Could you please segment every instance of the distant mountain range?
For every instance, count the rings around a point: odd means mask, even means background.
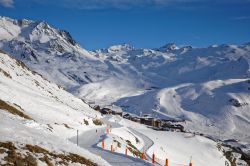
[[[178,47],[173,42],[162,47],[152,49],[146,48],[136,48],[127,44],[117,45],[104,49],[89,51],[81,47],[71,36],[68,32],[51,27],[47,22],[36,22],[28,20],[16,20],[5,17],[0,17],[0,49],[25,63],[28,67],[37,72],[47,79],[61,86],[71,93],[81,98],[92,105],[99,105],[102,107],[114,105],[115,110],[118,107],[124,111],[136,114],[150,114],[156,117],[168,119],[186,120],[183,124],[187,130],[195,131],[208,134],[221,139],[239,139],[244,146],[249,147],[250,143],[250,57],[250,43],[239,45],[226,44],[220,45],[214,45],[204,48],[194,48],[190,46]]]

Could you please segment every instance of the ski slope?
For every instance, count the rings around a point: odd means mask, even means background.
[[[250,112],[250,97],[249,93],[250,81],[250,44],[248,43],[238,45],[228,44],[214,45],[202,48],[195,48],[188,46],[179,47],[172,43],[158,48],[136,48],[127,44],[115,45],[107,48],[89,51],[77,44],[68,32],[54,28],[44,21],[16,20],[5,17],[0,17],[0,49],[23,62],[31,69],[37,72],[50,81],[55,83],[75,96],[79,97],[89,104],[104,107],[115,107],[134,114],[149,114],[160,118],[186,120],[182,124],[186,131],[202,133],[210,137],[224,141],[233,139],[238,141],[233,146],[242,150],[250,155]],[[64,106],[50,106],[48,101],[38,101],[45,113],[38,112],[34,104],[21,100],[29,116],[40,115],[35,119],[42,120],[44,124],[54,122],[54,118],[50,116],[50,111],[64,108]],[[76,112],[72,121],[63,115],[67,112],[63,109],[64,114],[58,115],[60,124],[65,120],[77,129],[80,115]],[[73,108],[79,110],[86,107],[79,108],[78,102],[70,104],[66,97],[59,97],[59,100]],[[55,131],[65,125],[53,125]],[[12,98],[3,98],[13,103]],[[47,106],[42,105],[48,105],[52,109],[47,110]],[[36,93],[25,90],[25,93]],[[68,134],[74,133],[67,129]],[[6,90],[5,94],[11,93]],[[50,92],[42,92],[46,94]]]
[[[170,165],[178,166],[182,165],[183,166],[189,164],[190,158],[192,155],[192,161],[193,165],[199,165],[208,166],[212,165],[219,166],[223,166],[227,160],[221,151],[217,150],[217,143],[213,141],[203,137],[191,134],[175,132],[157,131],[147,128],[139,124],[129,121],[123,119],[119,117],[111,116],[107,115],[102,119],[105,123],[111,125],[112,129],[110,133],[106,134],[106,128],[101,128],[96,131],[95,129],[85,132],[81,135],[79,135],[79,146],[87,149],[91,152],[100,156],[110,163],[112,165],[149,165],[152,161],[152,154],[154,153],[157,159],[157,165],[164,165],[167,157]],[[134,157],[128,150],[128,156],[130,157],[125,156],[126,141],[123,140],[130,140],[140,151],[144,151],[146,156],[145,157],[147,162],[141,162],[142,160]],[[105,150],[102,150],[102,143],[103,139],[105,144]],[[112,143],[114,152],[110,153],[110,147]],[[76,137],[70,139],[76,143]],[[116,143],[117,141],[121,143],[120,148]],[[139,141],[138,145],[135,141],[136,137]]]
[[[0,100],[14,107],[29,117],[29,119],[21,117],[16,114],[11,113],[0,107],[0,142],[13,142],[16,146],[27,145],[27,144],[40,146],[55,153],[74,153],[85,157],[100,165],[109,165],[106,161],[84,149],[78,147],[74,144],[69,142],[67,139],[75,135],[77,128],[81,132],[94,128],[98,128],[92,123],[92,119],[100,117],[100,115],[79,99],[60,88],[55,84],[51,83],[43,78],[39,75],[31,71],[16,60],[4,53],[0,53]],[[5,163],[4,159],[5,155],[1,154],[0,157],[0,165]],[[83,121],[84,118],[89,120],[89,126],[84,126]],[[46,164],[38,159],[37,159],[40,166]],[[79,163],[71,163],[71,165],[79,165]],[[38,157],[34,153],[34,157]],[[57,162],[52,160],[52,163]]]

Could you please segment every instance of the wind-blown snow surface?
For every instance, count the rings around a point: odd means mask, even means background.
[[[221,151],[218,150],[216,142],[204,137],[194,135],[189,133],[158,131],[150,129],[140,124],[124,119],[119,116],[106,115],[102,120],[106,123],[112,126],[112,127],[108,134],[105,134],[105,128],[99,129],[97,131],[88,131],[79,136],[79,146],[84,147],[96,154],[98,154],[115,166],[140,165],[150,165],[153,152],[155,154],[157,163],[153,165],[164,165],[167,157],[169,160],[169,165],[174,166],[185,166],[189,164],[191,155],[193,166],[197,165],[208,166],[212,165],[217,166],[223,166],[227,160]],[[145,152],[145,158],[148,164],[141,162],[140,158],[131,153],[130,149],[131,149],[130,143],[140,152]],[[104,147],[105,151],[101,150],[102,144],[102,139],[104,142]],[[128,148],[127,155],[129,156],[125,156],[126,147]],[[113,153],[110,152],[111,144],[113,148]],[[97,146],[91,144],[96,141]],[[133,163],[133,157],[135,158]]]
[[[86,145],[87,150],[93,150],[97,155],[104,152],[96,145],[104,136],[106,147],[113,142],[115,152],[111,153],[105,152],[107,158],[115,156],[123,161],[115,161],[116,165],[120,165],[119,162],[123,162],[124,166],[129,161],[129,165],[150,165],[150,160],[146,163],[139,159],[128,158],[124,154],[127,143],[126,140],[129,140],[134,146],[140,150],[144,148],[145,152],[152,156],[152,149],[159,149],[155,153],[161,163],[167,155],[163,152],[169,152],[168,157],[171,158],[171,162],[187,164],[189,161],[189,156],[191,152],[194,158],[193,163],[197,165],[206,165],[206,161],[213,157],[212,164],[218,166],[227,161],[221,152],[217,150],[216,143],[206,138],[198,138],[200,137],[191,138],[193,141],[177,133],[167,132],[161,133],[161,139],[155,138],[159,133],[140,124],[124,120],[120,116],[103,118],[101,117],[99,113],[93,110],[79,99],[68,93],[56,85],[46,80],[36,73],[31,71],[21,63],[4,53],[0,53],[0,99],[5,102],[21,111],[33,120],[26,119],[8,112],[4,109],[0,109],[0,142],[4,142],[8,141],[13,142],[17,145],[29,144],[33,145],[37,145],[56,153],[75,153],[90,159],[99,165],[110,165],[99,156],[89,153],[82,144]],[[105,136],[100,132],[105,132],[105,126],[98,127],[93,125],[92,120],[95,118],[101,118],[105,124],[113,125],[111,133]],[[145,133],[154,144],[150,149],[145,149],[145,144],[150,144],[144,141],[143,135],[137,135],[135,131]],[[70,137],[75,142],[76,128],[81,132],[79,140],[81,148],[70,142]],[[172,147],[168,145],[174,140],[178,140],[179,146]],[[0,154],[0,164],[6,164],[3,159],[6,154]],[[38,165],[46,165],[46,164],[37,158]],[[166,139],[170,139],[166,147],[162,147]],[[116,147],[114,140],[119,141],[121,145]],[[191,146],[198,146],[194,149],[188,148],[184,144]],[[84,124],[83,118],[88,121],[89,125]],[[76,163],[70,163],[70,165],[80,165]],[[208,154],[201,153],[199,152],[208,152]],[[128,155],[133,156],[129,151]],[[135,130],[129,129],[131,126]],[[21,150],[22,154],[26,150]],[[198,159],[203,157],[203,161]],[[121,155],[112,153],[121,153]],[[94,130],[98,130],[97,134]],[[98,135],[102,136],[99,139]]]
[[[12,55],[21,60],[31,68],[41,74],[48,79],[64,87],[69,91],[74,94],[93,104],[94,103],[103,106],[113,104],[120,106],[124,111],[131,112],[138,114],[143,113],[150,113],[160,117],[186,119],[185,129],[206,133],[221,139],[236,138],[249,144],[250,136],[250,101],[249,81],[250,71],[249,67],[250,61],[250,44],[234,45],[215,45],[205,48],[177,47],[173,44],[169,44],[159,48],[153,49],[136,49],[128,45],[121,45],[113,46],[109,48],[92,51],[88,51],[80,47],[67,32],[52,28],[45,22],[36,22],[25,20],[15,20],[1,16],[0,23],[1,31],[0,48]]]
[[[111,122],[115,121],[123,127],[118,127],[111,132],[105,140],[105,143],[109,145],[112,139],[122,142],[125,140],[130,140],[138,149],[142,151],[144,150],[147,155],[146,157],[150,161],[148,157],[152,158],[152,154],[154,153],[156,157],[156,161],[161,165],[165,165],[166,158],[170,159],[169,160],[169,165],[174,166],[179,166],[188,165],[192,155],[192,161],[193,165],[203,165],[201,166],[209,165],[207,166],[213,165],[224,166],[226,160],[222,152],[218,151],[216,143],[206,138],[188,133],[175,132],[157,131],[147,128],[134,122],[123,119],[119,117],[114,117],[108,120]],[[125,150],[124,146],[118,147],[114,142],[113,144],[116,152],[124,154]],[[141,144],[151,145],[148,149],[142,148]],[[139,138],[138,143],[136,143],[135,138]],[[152,141],[152,146],[148,141]],[[144,138],[147,137],[147,139]]]
[[[81,132],[97,127],[92,124],[92,119],[100,117],[100,115],[79,99],[74,97],[74,96],[60,88],[56,85],[45,80],[39,75],[29,70],[19,62],[10,57],[6,54],[0,52],[0,99],[5,102],[19,109],[33,120],[26,119],[9,113],[0,109],[0,142],[10,141],[16,143],[38,145],[51,151],[60,152],[66,152],[75,153],[92,160],[100,165],[109,165],[107,162],[85,150],[78,147],[74,144],[70,142],[66,139],[76,135],[76,128]],[[89,120],[89,126],[83,125],[83,119]],[[0,158],[0,166],[2,163],[2,158]]]

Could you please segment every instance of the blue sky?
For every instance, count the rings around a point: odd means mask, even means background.
[[[54,27],[66,30],[70,32],[74,39],[87,49],[94,49],[107,47],[116,44],[128,43],[133,45],[138,48],[144,47],[151,48],[159,47],[167,43],[173,42],[179,45],[191,45],[197,47],[207,46],[213,44],[235,43],[236,44],[250,42],[250,0],[0,0],[0,15],[19,19],[24,18],[35,20],[45,20]]]

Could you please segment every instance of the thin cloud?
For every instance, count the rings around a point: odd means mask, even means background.
[[[157,5],[164,2],[162,1],[164,0],[75,0],[73,4],[71,0],[64,0],[64,5],[70,7],[72,7],[82,9],[98,9],[113,8],[124,9],[136,7],[144,7],[150,5]]]
[[[250,20],[250,16],[239,16],[237,17],[232,17],[233,20]]]
[[[25,3],[33,3],[41,5],[58,6],[66,8],[81,9],[87,10],[98,9],[125,9],[149,7],[166,7],[170,6],[181,7],[197,7],[200,5],[221,4],[250,4],[250,0],[226,0],[228,1],[223,0],[14,0],[23,3],[25,1]],[[5,0],[6,1],[14,1],[12,0]],[[0,1],[5,1],[1,0]]]
[[[13,8],[14,6],[14,1],[12,0],[0,0],[0,5],[7,8]]]
[[[82,9],[104,9],[109,8],[124,9],[128,9],[138,7],[158,7],[177,6],[184,6],[192,4],[201,4],[209,2],[213,2],[217,0],[74,0],[74,2],[71,1],[73,0],[62,0],[63,3],[60,3],[67,7]],[[231,1],[237,1],[235,0],[228,0]],[[244,1],[242,0],[237,0],[240,1]]]
[[[173,6],[180,5],[185,5],[191,3],[200,3],[206,2],[211,0],[73,0],[41,0],[15,0],[21,2],[25,1],[25,3],[33,3],[41,5],[59,6],[67,8],[80,9],[85,9],[89,10],[96,9],[109,9],[107,8],[116,9],[127,9],[141,7],[141,8],[146,7],[161,7],[170,6],[175,5]]]

